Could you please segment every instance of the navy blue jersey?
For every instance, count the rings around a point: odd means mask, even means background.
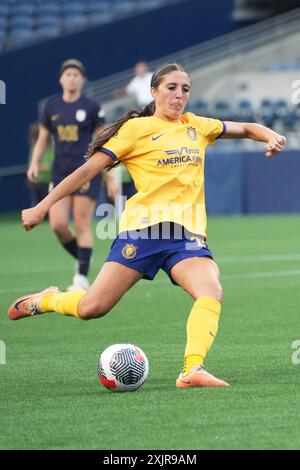
[[[61,94],[48,99],[42,112],[40,123],[50,131],[54,138],[55,146],[55,158],[52,170],[54,175],[58,175],[63,178],[67,176],[85,162],[84,156],[87,152],[88,146],[92,139],[95,129],[99,126],[105,124],[104,114],[99,104],[82,95],[77,101],[70,103],[64,101]]]

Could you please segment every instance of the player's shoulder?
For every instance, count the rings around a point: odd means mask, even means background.
[[[193,125],[200,128],[205,127],[211,123],[218,120],[212,117],[208,117],[204,116],[196,115],[194,113],[188,112],[184,114],[183,117],[185,117],[187,123],[193,126]]]
[[[148,117],[135,117],[127,120],[122,126],[122,127],[127,128],[133,129],[134,128],[136,130],[143,129],[148,123]]]
[[[61,94],[56,94],[47,98],[44,103],[45,106],[50,106],[54,105],[59,104],[62,102],[62,98]]]
[[[187,122],[191,124],[194,123],[204,123],[210,121],[212,118],[204,116],[197,115],[191,112],[188,112],[184,114],[183,117]]]
[[[84,95],[81,95],[80,100],[80,105],[84,106],[84,107],[92,109],[101,107],[100,106],[100,104],[94,100]]]

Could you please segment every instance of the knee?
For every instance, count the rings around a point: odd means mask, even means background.
[[[221,303],[223,302],[224,296],[222,287],[220,283],[218,283],[218,285],[214,288],[212,297],[214,298]]]
[[[218,279],[217,281],[212,284],[210,289],[211,291],[210,296],[217,300],[218,302],[222,303],[223,301],[224,296],[223,293],[223,289],[221,284]]]
[[[62,237],[68,230],[68,226],[65,224],[59,222],[53,221],[55,222],[50,222],[51,228],[56,235],[58,237]]]
[[[223,290],[221,284],[218,282],[212,284],[203,288],[203,286],[199,286],[199,288],[196,292],[194,296],[195,300],[203,296],[206,296],[211,297],[218,301],[218,302],[222,303],[224,298],[223,294]]]
[[[74,225],[76,233],[79,234],[85,233],[91,230],[90,227],[90,221],[85,219],[86,218],[78,218],[74,220]]]
[[[105,303],[101,304],[99,302],[87,301],[86,302],[83,298],[79,305],[78,314],[79,312],[79,317],[84,320],[88,320],[98,318],[100,318],[105,315],[109,312],[110,308],[104,304]]]

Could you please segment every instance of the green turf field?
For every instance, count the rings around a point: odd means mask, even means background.
[[[218,336],[206,362],[207,369],[232,384],[229,389],[175,389],[175,380],[181,368],[185,339],[185,324],[193,300],[171,284],[163,272],[153,282],[142,281],[125,296],[112,312],[102,319],[85,322],[51,313],[17,322],[9,321],[6,312],[11,302],[17,297],[55,284],[64,289],[71,280],[74,264],[57,243],[47,224],[27,234],[14,217],[0,217],[0,339],[6,343],[6,364],[0,364],[0,449],[300,449],[300,366],[292,363],[292,342],[300,337],[300,218],[296,215],[272,217],[210,218],[208,227],[209,245],[221,269],[225,298]],[[99,384],[96,373],[96,363],[100,352],[112,343],[131,342],[141,347],[148,354],[150,369],[148,380],[138,392],[119,394],[110,392]],[[111,243],[98,241],[91,276],[95,276]]]

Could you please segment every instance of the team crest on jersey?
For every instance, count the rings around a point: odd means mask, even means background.
[[[198,137],[197,134],[196,129],[193,127],[188,127],[187,130],[187,134],[190,139],[194,141],[196,141]]]
[[[89,182],[85,183],[80,189],[80,192],[83,193],[87,192],[90,188],[91,183]]]
[[[55,114],[51,116],[51,121],[54,121],[58,119],[60,115],[59,114]]]
[[[124,258],[129,259],[133,259],[136,255],[137,251],[137,247],[133,244],[127,244],[123,247],[122,252],[122,254]]]
[[[76,116],[75,114],[76,119],[78,122],[82,122],[85,121],[86,117],[86,111],[82,109],[80,109],[76,111]]]

